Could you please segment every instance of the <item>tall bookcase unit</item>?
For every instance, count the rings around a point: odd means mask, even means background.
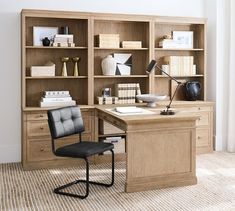
[[[192,55],[197,66],[197,75],[191,76],[177,77],[178,79],[191,80],[196,80],[201,82],[203,89],[200,101],[192,102],[186,102],[184,98],[174,104],[179,109],[184,109],[201,115],[201,119],[198,123],[199,135],[199,139],[197,147],[198,152],[208,152],[212,151],[212,130],[213,104],[209,102],[205,102],[206,98],[205,92],[206,84],[205,78],[206,74],[206,23],[205,19],[195,18],[174,18],[153,16],[109,14],[54,11],[30,10],[23,10],[21,15],[22,19],[22,132],[22,161],[24,169],[42,168],[53,167],[53,166],[74,164],[78,161],[70,159],[59,159],[54,156],[51,151],[50,135],[47,123],[47,117],[46,112],[48,108],[43,108],[39,107],[39,102],[44,91],[57,90],[68,90],[72,97],[81,108],[84,120],[86,130],[84,134],[84,139],[98,141],[106,136],[99,134],[98,126],[99,122],[95,114],[95,108],[97,105],[96,97],[101,95],[102,88],[110,87],[114,96],[115,92],[115,84],[120,83],[140,83],[141,93],[154,93],[170,95],[172,86],[170,80],[158,71],[147,74],[145,70],[149,62],[155,58],[158,62],[160,67],[163,63],[163,57],[173,55]],[[59,27],[68,26],[70,33],[74,35],[75,47],[55,47],[33,46],[33,26]],[[131,75],[120,75],[108,76],[102,75],[101,62],[104,57],[114,53],[128,53],[132,54],[132,70]],[[168,34],[173,30],[190,31],[194,31],[194,48],[185,50],[179,49],[163,49],[158,47],[159,40],[163,35]],[[142,48],[101,48],[95,45],[94,37],[99,34],[120,34],[120,41],[142,41]],[[31,65],[42,65],[50,60],[55,63],[56,69],[56,76],[50,77],[31,77],[29,73]],[[80,76],[73,76],[73,62],[70,60],[67,64],[68,76],[62,76],[62,66],[61,57],[67,57],[71,58],[77,56],[81,58],[79,65]],[[90,159],[94,162],[106,161],[109,155],[101,155]],[[76,140],[76,136],[68,139],[63,139],[58,142],[60,146],[67,142],[72,143]],[[125,154],[119,154],[116,160],[121,160],[125,159]],[[165,106],[167,102],[162,102],[157,106],[161,107]],[[125,133],[120,135],[125,138]]]

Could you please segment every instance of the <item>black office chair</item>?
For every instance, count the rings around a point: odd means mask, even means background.
[[[59,194],[75,197],[81,198],[82,199],[86,198],[89,194],[89,184],[99,185],[109,187],[113,185],[114,181],[114,153],[113,151],[114,145],[110,143],[95,142],[87,141],[82,142],[82,138],[81,134],[85,131],[83,121],[81,114],[80,108],[76,106],[72,106],[70,107],[65,107],[57,109],[52,110],[48,110],[47,115],[48,113],[48,121],[52,139],[52,149],[53,153],[57,156],[63,157],[80,158],[84,159],[86,163],[86,180],[77,180],[68,184],[59,187],[54,189],[54,193]],[[112,155],[112,179],[110,184],[100,183],[92,181],[89,181],[89,166],[88,157],[93,155],[102,153],[109,150],[110,150]],[[75,134],[79,134],[79,141],[76,143],[57,148],[57,150],[55,146],[55,139],[57,139]],[[86,191],[85,195],[79,195],[61,191],[65,188],[69,187],[80,182],[82,183],[86,183]]]

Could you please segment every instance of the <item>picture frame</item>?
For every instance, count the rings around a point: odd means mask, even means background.
[[[102,96],[105,97],[110,97],[111,95],[111,88],[103,88],[102,91]]]
[[[173,39],[176,44],[177,47],[180,48],[193,49],[194,45],[193,47],[193,31],[174,31],[172,32],[173,36]]]
[[[53,39],[55,35],[59,33],[59,28],[57,27],[50,27],[38,26],[34,26],[33,29],[33,46],[43,46],[42,41],[45,37],[48,37],[49,40],[52,40]]]

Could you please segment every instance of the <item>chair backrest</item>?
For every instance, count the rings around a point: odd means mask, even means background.
[[[47,113],[48,117],[48,122],[52,138],[55,139],[75,134],[79,134],[85,130],[84,127],[83,120],[81,114],[80,108],[77,106],[68,106],[70,107],[66,107],[50,110],[49,109]]]

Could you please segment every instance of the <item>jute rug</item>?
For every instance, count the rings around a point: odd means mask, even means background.
[[[111,211],[116,210],[176,210],[216,210],[220,211],[225,210],[235,210],[235,154],[223,153],[204,154],[197,156],[197,168],[198,184],[194,186],[181,187],[134,193],[128,194],[124,192],[125,172],[125,163],[116,164],[115,181],[114,186],[107,188],[95,186],[91,186],[88,198],[84,200],[57,195],[52,192],[53,188],[57,186],[85,176],[85,172],[83,168],[79,167],[46,170],[24,171],[22,169],[21,164],[4,164],[0,165],[0,210],[28,210],[32,211],[40,210],[44,211],[49,210],[61,210],[65,211],[70,210],[82,211],[91,210],[107,210]],[[104,164],[102,165],[91,165],[90,175],[92,180],[108,180],[110,175],[110,164]],[[70,191],[78,192],[82,190],[77,187],[73,187]]]

